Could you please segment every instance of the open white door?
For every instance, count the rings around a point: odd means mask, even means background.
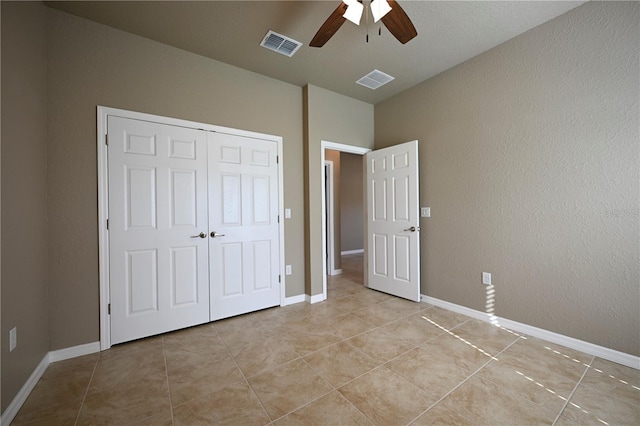
[[[209,318],[209,293],[207,203],[207,156],[206,135],[203,131],[125,118],[108,116],[109,206],[111,344],[115,344],[208,322]]]
[[[366,153],[367,229],[366,235],[368,271],[368,286],[373,289],[418,302],[420,301],[419,223],[418,156],[418,140]]]

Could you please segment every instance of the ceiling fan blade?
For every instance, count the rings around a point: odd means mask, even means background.
[[[391,11],[382,17],[382,21],[389,31],[403,44],[405,44],[412,39],[417,36],[417,32],[413,24],[405,12],[395,0],[388,0],[388,2],[391,7]]]
[[[322,47],[338,30],[346,20],[343,16],[348,6],[344,3],[341,2],[339,6],[334,11],[323,24],[312,39],[309,45],[313,47]]]

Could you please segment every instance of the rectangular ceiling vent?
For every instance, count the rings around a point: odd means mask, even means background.
[[[279,53],[291,58],[302,45],[302,43],[285,36],[277,33],[271,30],[270,29],[265,36],[259,46],[261,46]]]
[[[374,90],[384,85],[396,78],[376,69],[375,69],[355,82],[357,83],[373,90]]]

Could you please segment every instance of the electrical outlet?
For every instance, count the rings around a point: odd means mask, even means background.
[[[422,207],[421,210],[421,217],[430,217],[430,207]]]
[[[483,272],[482,275],[482,283],[486,285],[491,285],[491,279],[492,281],[491,274],[492,273],[484,272]]]
[[[292,273],[292,266],[290,265],[286,265],[285,270],[285,274],[287,275],[291,275]]]
[[[17,327],[15,327],[10,330],[9,335],[10,333],[9,340],[9,349],[10,353],[12,351],[16,348],[17,344]]]
[[[289,219],[290,217],[291,219],[291,209],[287,208],[286,210],[285,208],[285,218]]]

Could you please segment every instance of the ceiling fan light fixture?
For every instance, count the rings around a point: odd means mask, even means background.
[[[376,23],[384,16],[392,10],[390,5],[388,4],[387,0],[373,0],[370,5],[371,10],[374,20]]]
[[[364,6],[356,0],[342,0],[348,7],[343,16],[346,19],[352,22],[357,25],[359,25],[363,12]]]

